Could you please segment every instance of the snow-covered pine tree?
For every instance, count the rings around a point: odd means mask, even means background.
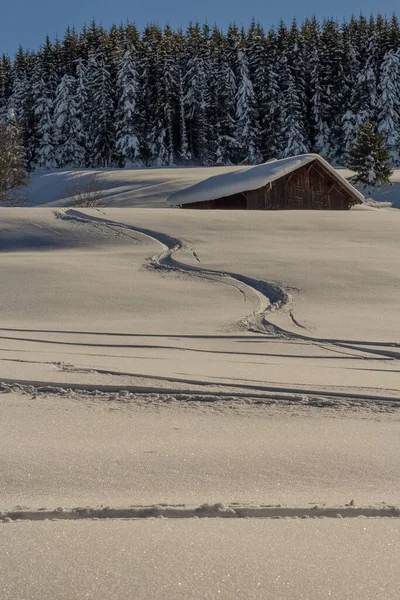
[[[371,190],[381,185],[389,183],[393,171],[390,166],[390,157],[389,152],[386,147],[382,135],[377,132],[371,120],[367,119],[360,125],[354,147],[350,155],[349,167],[357,173],[353,179],[354,183],[363,185],[367,190]]]
[[[262,141],[264,145],[263,156],[264,160],[267,160],[280,157],[282,153],[283,138],[282,133],[284,115],[283,114],[283,107],[281,103],[283,96],[283,92],[281,88],[282,81],[280,75],[280,55],[277,49],[275,32],[270,30],[267,37],[268,46],[267,81],[266,106],[266,112],[263,124]]]
[[[19,200],[12,194],[15,194],[15,190],[26,184],[28,180],[28,176],[25,157],[25,151],[14,110],[10,109],[6,117],[5,122],[0,124],[0,202],[10,200]]]
[[[61,54],[62,66],[62,70],[61,77],[65,74],[75,76],[76,74],[76,66],[81,56],[81,43],[78,35],[74,28],[67,27],[64,38],[62,42],[62,50]]]
[[[210,160],[208,144],[208,134],[207,117],[209,109],[210,97],[209,98],[208,78],[210,65],[208,59],[209,50],[207,47],[208,41],[203,35],[200,27],[198,23],[190,25],[187,34],[188,42],[186,72],[184,79],[184,89],[185,93],[184,100],[187,119],[187,129],[190,152],[193,158],[203,164],[209,164]]]
[[[125,50],[130,48],[134,48],[138,51],[139,47],[141,43],[141,38],[137,27],[134,23],[128,22],[124,28],[124,36]]]
[[[358,75],[351,102],[353,107],[353,111],[356,116],[356,121],[358,127],[366,120],[375,118],[376,114],[377,90],[377,80],[374,68],[375,61],[376,43],[375,37],[373,35],[369,40],[367,48],[367,57],[364,65]]]
[[[247,36],[247,53],[249,64],[249,71],[254,91],[255,103],[260,128],[259,137],[259,146],[263,159],[269,158],[268,145],[266,133],[269,126],[269,104],[268,93],[269,89],[268,76],[272,48],[268,42],[263,27],[258,23],[252,20]]]
[[[307,131],[308,145],[312,150],[314,143],[317,134],[315,119],[313,113],[314,102],[313,101],[316,85],[314,80],[317,78],[317,82],[320,86],[319,60],[320,38],[320,26],[315,16],[304,20],[302,24],[300,35],[302,41],[303,53],[303,60],[305,64],[305,119],[307,123]]]
[[[234,154],[238,146],[235,136],[236,80],[228,55],[227,40],[219,28],[215,26],[211,34],[210,47],[211,51],[208,81],[209,92],[209,104],[208,117],[209,129],[210,163],[220,165],[230,165],[234,160]]]
[[[311,130],[313,134],[312,147],[313,151],[321,155],[325,158],[329,157],[331,150],[331,142],[330,138],[331,134],[330,128],[328,122],[328,116],[330,96],[330,88],[327,82],[326,73],[323,72],[324,64],[321,60],[321,50],[316,46],[313,50],[310,56],[310,72],[311,70],[310,82],[312,91],[311,108]]]
[[[308,149],[307,145],[307,141],[303,127],[303,120],[304,116],[301,113],[301,105],[297,88],[286,57],[283,53],[280,57],[278,68],[279,76],[279,88],[278,101],[281,108],[281,126],[282,144],[280,157],[285,158],[291,156],[307,153]]]
[[[390,23],[389,41],[390,49],[394,50],[398,50],[400,47],[400,27],[399,20],[396,14],[394,12],[391,18]]]
[[[60,61],[61,48],[59,42],[57,41],[53,44],[48,36],[46,36],[45,42],[42,47],[39,54],[40,61],[43,80],[45,81],[48,95],[51,100],[54,101],[56,89],[60,78],[60,70],[61,66]]]
[[[83,58],[79,58],[76,62],[76,82],[75,99],[76,117],[80,124],[79,137],[77,141],[82,149],[82,163],[78,166],[82,167],[80,168],[89,166],[88,147],[87,131],[88,131],[90,120],[90,108],[88,102],[88,68]]]
[[[307,101],[306,90],[307,86],[306,79],[306,72],[308,60],[305,44],[298,27],[297,20],[293,18],[291,28],[288,32],[288,62],[294,80],[294,84],[297,92],[299,107],[299,117],[301,121],[301,126],[307,145],[309,136],[309,126],[307,118]]]
[[[40,61],[37,61],[34,72],[32,85],[34,98],[35,132],[36,144],[36,150],[34,159],[36,167],[39,169],[50,170],[56,167],[54,140],[53,115],[53,102],[50,89],[48,83],[44,77],[44,70]]]
[[[150,138],[154,125],[154,111],[156,100],[158,101],[159,47],[162,37],[162,33],[159,27],[152,25],[147,25],[144,30],[141,43],[138,54],[138,69],[140,85],[139,105],[139,109],[142,119],[142,141],[141,154],[144,164],[151,166],[155,161],[150,144]]]
[[[120,161],[120,166],[137,166],[142,164],[141,158],[140,125],[140,117],[138,101],[139,87],[139,78],[136,64],[134,48],[128,48],[125,53],[117,76],[117,95],[118,101],[116,131],[116,149],[121,158]]]
[[[21,129],[21,134],[24,135],[24,128],[23,123],[25,119],[25,105],[27,97],[27,65],[26,54],[21,46],[20,46],[15,56],[13,67],[12,91],[10,99],[10,105],[13,109],[15,113]]]
[[[124,47],[124,32],[121,26],[112,25],[107,37],[107,42],[105,45],[105,50],[108,60],[109,68],[112,84],[113,85],[117,85],[117,79],[121,64],[126,50]]]
[[[104,51],[101,48],[97,53],[91,52],[89,57],[88,66],[88,75],[87,98],[90,108],[86,134],[87,146],[89,153],[89,166],[94,167],[108,167],[113,166],[113,160],[115,147],[114,132],[114,113],[113,92],[111,84],[111,79],[106,56]]]
[[[191,160],[191,156],[189,148],[187,133],[186,122],[186,117],[184,97],[183,76],[182,69],[179,65],[178,70],[178,100],[179,122],[179,142],[178,155],[181,160],[185,162]]]
[[[322,78],[324,117],[328,131],[325,140],[325,145],[321,152],[328,160],[335,163],[340,162],[340,149],[342,141],[342,123],[344,100],[345,78],[344,65],[345,59],[344,54],[343,39],[337,22],[332,19],[326,19],[324,23],[320,39],[321,48],[320,59]]]
[[[355,27],[354,22],[352,19],[349,23],[344,23],[342,27],[343,51],[345,58],[343,65],[343,74],[342,95],[343,101],[341,121],[341,131],[339,145],[339,157],[341,164],[348,165],[349,156],[357,135],[357,108],[355,104],[356,96],[354,93],[357,85],[357,80],[360,69],[360,58],[358,54],[355,35]]]
[[[178,160],[186,162],[191,160],[188,141],[187,133],[186,116],[184,98],[184,76],[186,44],[186,36],[180,28],[174,35],[174,105],[174,133],[175,155]]]
[[[162,39],[158,47],[157,62],[157,68],[158,72],[157,81],[157,100],[155,106],[153,126],[150,132],[150,145],[153,162],[156,166],[173,165],[175,161],[175,151],[176,145],[175,138],[177,115],[178,81],[178,73],[176,53],[176,40],[171,29],[168,25],[164,30]]]
[[[375,35],[376,45],[375,57],[376,61],[375,66],[375,72],[377,77],[379,77],[380,68],[385,56],[389,51],[393,49],[391,45],[391,29],[390,24],[387,18],[379,14],[378,14],[374,20],[373,30]]]
[[[236,140],[239,144],[240,160],[241,163],[254,165],[262,162],[262,156],[259,148],[260,138],[260,130],[257,116],[255,95],[249,72],[248,60],[244,48],[240,47],[238,51],[238,86],[236,100]]]
[[[12,92],[12,65],[10,59],[4,54],[0,59],[0,121],[6,122],[7,118],[7,114],[9,109],[10,99]]]
[[[54,137],[56,148],[56,162],[58,167],[64,167],[79,168],[84,164],[85,158],[84,154],[82,125],[77,105],[76,91],[77,85],[76,79],[72,76],[68,75],[64,75],[56,91],[56,97],[54,105]]]
[[[26,152],[26,158],[28,167],[33,169],[37,142],[35,134],[34,96],[33,89],[33,78],[34,68],[37,57],[30,53],[25,52],[20,45],[15,58],[13,68],[12,95],[9,99],[9,107],[14,110]]]
[[[381,68],[381,72],[379,88],[378,109],[378,131],[383,136],[385,143],[390,155],[390,162],[393,167],[400,166],[400,53],[390,50],[385,56]]]

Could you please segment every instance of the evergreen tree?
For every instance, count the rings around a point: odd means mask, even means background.
[[[357,117],[356,113],[357,109],[353,103],[355,99],[354,91],[356,87],[358,74],[360,70],[360,61],[357,50],[355,38],[354,25],[353,21],[348,24],[345,22],[342,28],[343,48],[343,52],[345,59],[343,62],[342,81],[342,95],[343,101],[340,115],[341,129],[338,142],[339,150],[338,162],[347,166],[349,158],[349,155],[355,142],[357,131]]]
[[[374,37],[370,37],[367,49],[367,58],[364,66],[358,74],[356,83],[352,99],[352,109],[356,117],[357,125],[361,125],[367,119],[375,118],[376,114],[377,90],[377,80],[374,68],[376,45]]]
[[[116,149],[122,158],[121,162],[121,166],[141,164],[140,141],[140,117],[138,105],[139,83],[137,68],[133,57],[134,51],[128,48],[125,53],[117,77],[118,113],[118,118],[116,128]]]
[[[27,52],[20,48],[12,62],[7,56],[0,57],[0,119],[4,119],[10,107],[14,109],[24,143],[29,168],[52,168],[55,155],[60,165],[70,163],[74,152],[77,166],[166,165],[181,160],[207,165],[247,162],[252,163],[314,149],[336,164],[348,164],[360,124],[370,118],[376,124],[389,149],[392,166],[400,164],[399,145],[398,51],[400,47],[400,25],[395,15],[388,19],[379,15],[367,19],[361,15],[339,25],[332,19],[326,19],[321,27],[315,18],[308,19],[299,27],[295,20],[289,28],[282,22],[265,32],[260,24],[252,21],[247,31],[231,24],[226,33],[218,29],[191,23],[185,33],[150,25],[140,34],[134,24],[114,25],[107,30],[93,22],[79,33],[67,28],[63,39],[52,41],[47,37],[39,52]],[[66,131],[68,119],[75,125]],[[69,117],[60,125],[64,111]]]
[[[204,164],[209,164],[210,160],[208,145],[208,138],[207,115],[210,103],[209,90],[207,84],[207,71],[210,66],[207,60],[208,50],[206,47],[207,40],[203,37],[199,24],[190,25],[188,32],[188,59],[186,69],[186,75],[184,81],[185,99],[184,99],[187,118],[187,127],[190,152],[193,158]]]
[[[91,108],[91,112],[88,120],[87,139],[89,147],[89,166],[96,167],[108,167],[113,166],[113,162],[115,149],[114,134],[114,107],[110,73],[108,67],[107,59],[104,52],[100,49],[96,55],[91,51],[88,63],[88,73],[87,100]]]
[[[270,103],[269,92],[270,88],[269,75],[269,68],[271,64],[272,52],[274,41],[266,38],[265,32],[260,24],[252,21],[248,32],[247,41],[247,52],[249,64],[249,72],[254,92],[254,103],[256,112],[258,116],[259,128],[259,146],[262,158],[266,160],[269,156],[267,133],[269,125],[269,111]]]
[[[321,46],[319,60],[321,73],[322,93],[321,101],[323,105],[322,112],[323,127],[326,129],[322,136],[323,140],[320,149],[321,154],[330,161],[337,162],[340,156],[342,140],[342,122],[345,88],[344,51],[343,40],[337,22],[332,19],[328,19],[324,21],[322,33],[320,39]]]
[[[58,167],[65,167],[78,168],[83,165],[85,159],[84,154],[82,124],[80,120],[80,116],[78,111],[76,93],[77,82],[75,78],[69,75],[64,75],[60,83],[57,88],[54,109],[54,136],[56,148],[56,161]]]
[[[179,135],[180,143],[179,147],[178,154],[181,160],[185,161],[189,161],[191,158],[188,141],[186,123],[186,118],[184,98],[183,77],[182,70],[183,69],[179,68],[178,73],[178,99],[179,121]]]
[[[163,37],[159,44],[156,59],[157,80],[156,95],[154,106],[154,116],[151,129],[149,133],[149,146],[152,163],[156,166],[173,165],[175,160],[175,151],[176,145],[174,137],[177,107],[178,87],[178,72],[176,62],[176,51],[174,35],[171,29],[167,26]]]
[[[392,170],[390,166],[390,157],[389,152],[385,146],[383,138],[381,134],[377,133],[371,121],[368,118],[359,128],[355,145],[350,156],[349,167],[356,172],[354,179],[354,183],[362,184],[367,188],[371,189],[390,182],[390,177],[392,174]]]
[[[398,166],[400,163],[400,54],[391,50],[385,56],[381,69],[381,75],[379,87],[379,92],[378,107],[379,111],[378,116],[378,130],[382,135],[389,151],[391,166]]]
[[[82,163],[79,167],[84,167],[89,166],[88,139],[87,133],[89,128],[90,120],[90,108],[88,102],[88,67],[82,58],[79,58],[76,63],[76,82],[75,101],[76,117],[80,124],[79,135],[77,142],[82,150]]]
[[[322,64],[320,60],[320,53],[316,46],[310,58],[311,74],[311,87],[313,92],[311,114],[312,119],[311,124],[311,129],[313,133],[312,147],[315,152],[320,154],[325,158],[329,157],[331,150],[330,139],[331,135],[328,112],[329,110],[329,88],[326,79],[324,82],[324,76],[321,72],[321,68]]]
[[[267,88],[266,107],[267,108],[262,125],[263,127],[262,142],[264,146],[263,151],[263,156],[265,160],[281,157],[283,148],[283,126],[285,116],[283,110],[283,87],[285,83],[282,79],[280,71],[280,58],[276,49],[271,43],[268,65],[267,78],[268,84]]]
[[[259,149],[260,134],[255,106],[255,97],[253,85],[250,80],[247,56],[241,48],[238,53],[238,86],[236,108],[236,139],[240,148],[240,162],[250,164],[258,164],[263,160]]]
[[[26,184],[28,180],[28,175],[26,167],[25,153],[18,125],[14,112],[11,108],[7,114],[6,121],[0,125],[0,201],[5,201],[11,199],[16,189]]]
[[[298,117],[303,134],[304,134],[305,144],[308,145],[309,131],[309,125],[306,117],[307,113],[306,80],[306,65],[308,61],[305,45],[299,30],[296,19],[294,19],[292,23],[290,31],[288,31],[288,52],[287,57],[297,94],[298,100]]]
[[[0,120],[5,121],[7,118],[7,113],[9,109],[10,97],[12,93],[12,65],[10,60],[7,56],[3,55],[0,59]]]
[[[141,154],[146,165],[152,166],[157,159],[153,152],[154,148],[151,139],[155,132],[155,120],[156,122],[155,109],[156,103],[159,103],[159,89],[158,78],[160,70],[160,51],[159,49],[162,37],[162,33],[159,27],[152,25],[146,27],[144,31],[138,59],[139,65],[140,86],[139,111],[143,119],[142,136],[142,143]]]
[[[74,28],[67,27],[63,42],[62,41],[61,58],[62,69],[61,76],[65,74],[72,76],[76,76],[76,67],[77,63],[81,57],[81,45],[79,37]]]
[[[236,138],[236,102],[237,84],[230,60],[228,60],[228,45],[225,37],[219,28],[214,27],[211,37],[211,64],[209,76],[210,96],[210,105],[208,115],[209,125],[213,132],[210,158],[212,163],[219,165],[231,165],[235,160],[235,153],[240,146]]]
[[[280,62],[280,79],[279,102],[282,111],[281,122],[281,126],[282,144],[280,157],[285,158],[291,156],[307,153],[308,150],[307,143],[302,121],[304,116],[301,113],[301,104],[296,86],[294,77],[288,64],[286,56],[282,54]]]
[[[34,110],[35,124],[36,150],[34,160],[36,166],[40,169],[49,170],[56,167],[54,141],[53,116],[53,102],[50,89],[48,83],[44,78],[44,70],[41,64],[37,62],[33,78]]]

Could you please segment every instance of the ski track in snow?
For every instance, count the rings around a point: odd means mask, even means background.
[[[253,279],[243,275],[226,271],[219,271],[185,264],[172,256],[184,247],[183,241],[172,237],[167,234],[88,215],[75,209],[60,209],[55,212],[57,218],[83,223],[100,224],[114,231],[128,230],[141,234],[162,245],[164,249],[152,257],[150,265],[154,268],[189,274],[237,287],[245,295],[251,293],[256,294],[260,302],[260,309],[243,320],[248,331],[267,334],[286,339],[303,340],[313,344],[322,343],[383,356],[390,359],[400,359],[400,352],[388,350],[376,350],[375,346],[386,348],[400,348],[400,342],[386,343],[350,340],[339,340],[328,338],[314,338],[306,334],[291,332],[272,323],[266,318],[269,313],[279,310],[287,309],[291,320],[296,327],[304,330],[308,329],[297,320],[292,308],[288,308],[292,303],[292,298],[289,293],[277,284]],[[196,260],[200,262],[196,253],[191,251]]]
[[[291,296],[277,284],[256,280],[243,275],[224,271],[219,271],[186,264],[178,260],[173,256],[185,246],[182,241],[167,234],[89,215],[75,209],[60,209],[54,212],[57,218],[81,223],[101,225],[109,229],[124,234],[126,230],[142,235],[154,242],[161,244],[164,247],[162,251],[154,255],[150,262],[150,266],[156,269],[194,275],[200,278],[214,281],[235,287],[242,293],[245,299],[248,294],[256,294],[260,303],[260,308],[256,313],[248,317],[246,323],[248,328],[253,327],[261,327],[260,315],[264,315],[268,311],[272,311],[282,308],[291,303]],[[197,262],[200,262],[196,253],[191,251]]]
[[[53,521],[64,520],[141,519],[157,518],[178,519],[211,518],[251,518],[262,519],[305,518],[400,518],[400,511],[398,507],[385,505],[364,507],[357,507],[352,500],[348,505],[341,507],[329,507],[316,505],[312,507],[288,507],[265,505],[251,506],[219,503],[213,504],[203,504],[199,506],[173,505],[160,504],[151,506],[111,507],[80,507],[69,509],[61,507],[52,510],[44,509],[33,510],[27,509],[19,509],[0,513],[0,522],[7,523],[15,521]]]
[[[183,241],[164,233],[118,222],[106,218],[89,215],[77,209],[61,209],[54,210],[55,217],[79,226],[83,225],[104,228],[114,235],[123,235],[137,241],[139,236],[161,245],[162,249],[151,258],[148,268],[173,273],[183,274],[235,287],[242,293],[245,302],[249,296],[257,296],[259,308],[240,322],[241,327],[260,336],[262,335],[288,342],[304,343],[359,360],[378,360],[391,361],[400,359],[400,342],[374,342],[325,338],[314,338],[304,333],[306,329],[296,318],[291,307],[292,297],[288,292],[275,283],[253,279],[241,274],[210,269],[200,266],[186,264],[176,258],[176,254],[185,247]],[[80,367],[73,365],[64,365],[59,368],[72,372],[96,373],[115,376],[126,376],[149,381],[150,385],[146,385],[141,382],[134,386],[123,386],[125,390],[141,393],[170,393],[177,392],[190,395],[196,395],[200,392],[206,396],[214,395],[216,387],[220,396],[233,395],[245,397],[249,395],[263,397],[280,394],[321,398],[400,402],[397,390],[386,390],[391,396],[380,395],[378,390],[365,388],[365,392],[358,388],[356,392],[350,388],[343,389],[326,386],[317,389],[304,386],[259,385],[255,381],[251,384],[201,380],[149,375],[139,373],[116,371],[108,369]],[[98,344],[91,342],[64,341],[35,339],[0,333],[2,339],[71,346],[131,348],[154,348],[187,351],[186,347],[121,344]],[[274,312],[283,310],[287,312],[293,324],[301,331],[297,332],[289,331],[270,322],[267,317]],[[114,385],[63,384],[51,383],[55,389],[65,388],[86,390],[115,391],[122,388]],[[48,385],[46,381],[25,381],[21,383],[38,388]],[[165,388],[168,383],[191,386],[187,389]],[[198,338],[211,337],[222,338],[226,336],[209,336],[194,335],[178,337]],[[193,352],[219,353],[215,350],[192,349]],[[165,383],[161,389],[151,384],[158,381]],[[30,331],[1,328],[2,332]],[[15,380],[3,379],[4,384],[19,383]],[[190,250],[196,261],[200,263],[200,259],[192,249]],[[213,392],[206,390],[211,386],[215,387]],[[229,351],[225,354],[236,354]]]

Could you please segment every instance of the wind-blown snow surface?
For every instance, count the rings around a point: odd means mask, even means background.
[[[232,521],[214,520],[168,521],[157,519],[144,522],[112,522],[56,523],[20,523],[2,527],[2,546],[0,553],[2,568],[2,600],[111,600],[197,600],[210,599],[231,600],[319,600],[327,598],[334,600],[397,600],[400,583],[398,566],[400,523],[394,520],[360,520]]]
[[[102,185],[104,189],[103,200],[107,206],[124,207],[166,207],[166,199],[170,194],[187,186],[203,180],[212,175],[231,171],[233,167],[194,167],[191,168],[113,169],[89,170],[56,170],[52,172],[34,172],[31,177],[31,181],[26,190],[33,205],[68,206],[71,202],[71,197],[75,192],[78,181],[84,186],[90,174],[99,173],[102,179]]]
[[[116,169],[88,170],[56,170],[52,172],[34,172],[31,177],[31,181],[26,191],[29,200],[35,206],[70,206],[79,181],[84,185],[91,173],[100,173],[102,180],[103,193],[102,204],[111,207],[166,208],[168,196],[217,175],[248,170],[250,167],[236,166],[227,167],[198,167],[147,169]],[[373,193],[373,198],[379,202],[391,202],[394,207],[400,208],[400,169],[396,169],[391,179],[393,185],[380,188]],[[339,174],[348,180],[355,174],[351,170],[345,169],[338,169]]]
[[[190,389],[195,385],[212,390],[283,388],[287,391],[304,391],[399,396],[399,324],[398,313],[400,262],[399,246],[400,218],[398,211],[302,212],[204,212],[107,209],[101,210],[3,209],[0,223],[2,290],[0,378],[67,383]],[[174,253],[170,259],[157,238],[170,245]],[[159,253],[161,258],[150,264],[151,257]],[[272,299],[271,311],[264,293]]]
[[[372,529],[380,524],[380,574],[400,551],[396,545],[399,497],[398,458],[400,386],[399,362],[400,214],[397,210],[360,209],[347,212],[298,212],[278,213],[120,209],[23,208],[0,211],[0,391],[0,493],[1,563],[7,567],[0,576],[0,597],[33,600],[91,597],[124,599],[135,590],[135,598],[223,597],[262,598],[273,589],[276,598],[319,598],[331,591],[331,598],[396,598],[398,573],[383,578],[371,567]],[[328,566],[334,579],[302,577],[304,549],[314,547],[335,549]],[[114,548],[122,549],[139,570],[129,572],[112,558]],[[327,555],[317,551],[310,559],[321,572],[327,573]],[[343,579],[343,547],[358,549],[349,559],[348,579]],[[115,587],[100,586],[99,568],[112,574]],[[204,540],[215,549],[212,574]],[[293,517],[331,517],[339,514],[345,518],[302,521]],[[253,586],[244,564],[250,565],[260,586]],[[148,519],[143,524],[122,522],[123,517]],[[177,569],[173,547],[185,558]],[[6,523],[18,519],[43,520],[39,523]],[[138,577],[147,583],[136,593]],[[183,541],[193,535],[190,550]],[[197,568],[208,577],[196,578]]]

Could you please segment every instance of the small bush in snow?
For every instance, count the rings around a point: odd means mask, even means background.
[[[102,199],[105,186],[105,179],[103,174],[99,172],[90,172],[78,177],[68,186],[68,195],[71,199],[71,204],[78,207],[97,207],[102,205]]]

